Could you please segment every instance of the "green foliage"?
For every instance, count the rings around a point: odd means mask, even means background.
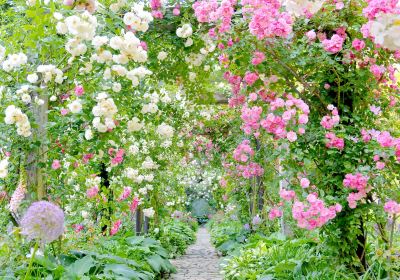
[[[106,237],[99,238],[94,244],[88,245],[83,249],[78,251],[74,250],[66,254],[62,254],[57,257],[50,255],[37,255],[34,260],[32,273],[32,277],[43,279],[121,279],[147,280],[156,279],[161,275],[171,273],[176,270],[169,261],[167,250],[163,248],[159,242],[149,237],[126,235],[112,238]],[[26,265],[15,269],[13,271],[8,269],[0,273],[0,277],[10,277],[8,279],[16,279],[24,275],[26,271]]]
[[[183,222],[176,220],[171,220],[173,221],[166,222],[161,228],[157,236],[162,246],[168,250],[170,259],[180,255],[181,255],[185,252],[187,247],[195,241],[195,233],[191,227],[187,224]]]
[[[237,256],[232,256],[227,259],[223,265],[223,270],[225,274],[225,279],[233,280],[268,279],[322,279],[326,280],[331,279],[355,279],[341,266],[334,263],[333,259],[328,256],[321,254],[321,248],[314,241],[307,239],[280,240],[275,237],[269,238],[263,238],[259,236],[243,248]]]

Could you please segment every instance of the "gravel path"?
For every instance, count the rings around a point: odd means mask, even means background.
[[[211,244],[210,239],[210,235],[205,228],[202,227],[198,230],[196,243],[189,247],[185,255],[171,261],[173,265],[177,267],[177,273],[170,276],[170,280],[222,280],[222,277],[219,273],[219,259],[214,248]]]

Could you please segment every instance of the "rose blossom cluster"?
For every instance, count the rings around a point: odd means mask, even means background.
[[[400,50],[400,41],[399,37],[400,31],[400,27],[398,23],[400,19],[400,8],[397,0],[367,0],[368,5],[363,10],[363,15],[369,20],[361,29],[365,38],[370,37],[378,45],[393,51]]]
[[[5,48],[0,45],[0,63],[2,62],[1,66],[4,71],[8,72],[16,70],[27,63],[28,59],[26,55],[23,53],[13,54],[9,54],[6,60],[3,61],[6,52]]]
[[[131,12],[126,13],[123,18],[124,23],[132,29],[138,31],[146,32],[148,30],[150,22],[154,21],[153,20],[152,14],[144,10],[144,4],[142,3],[134,3],[131,9]]]
[[[249,179],[249,178],[262,176],[264,173],[264,169],[258,164],[254,162],[251,162],[247,165],[238,165],[236,168],[236,169],[242,177]]]
[[[281,210],[277,207],[273,207],[275,208],[272,208],[269,212],[268,216],[269,220],[273,220],[277,218],[282,216],[283,214],[282,210]]]
[[[389,214],[395,215],[399,215],[400,213],[400,204],[392,200],[391,200],[387,202],[386,202],[384,206],[384,211],[388,213]]]
[[[322,7],[326,0],[284,0],[284,4],[286,8],[287,11],[296,16],[301,16],[305,15],[308,17],[318,12]]]
[[[345,37],[341,35],[337,34],[335,34],[330,38],[332,39],[324,39],[322,42],[323,48],[328,52],[332,54],[334,54],[342,50],[344,41],[345,41]]]
[[[338,204],[328,207],[326,207],[324,201],[318,198],[317,193],[312,193],[307,196],[307,202],[302,202],[298,201],[294,202],[292,209],[292,216],[297,222],[298,227],[303,228],[310,230],[320,227],[327,223],[329,221],[336,217],[336,214],[342,210],[342,205]]]
[[[26,114],[23,113],[19,107],[18,109],[15,105],[10,105],[6,108],[5,113],[5,117],[4,122],[9,125],[14,124],[16,125],[17,129],[17,134],[22,136],[24,137],[28,137],[32,134],[31,127],[29,120]]]
[[[343,181],[343,185],[348,188],[355,190],[359,191],[358,192],[349,194],[347,200],[349,204],[349,207],[354,209],[357,205],[357,201],[359,201],[366,197],[368,192],[372,189],[368,186],[368,177],[364,176],[360,173],[355,173],[357,174],[347,174],[345,175],[345,179]]]
[[[325,138],[328,140],[326,144],[326,147],[329,148],[336,148],[339,150],[343,150],[344,148],[344,139],[336,136],[335,133],[331,132],[329,132],[325,134]]]
[[[123,149],[118,149],[116,150],[112,148],[111,147],[108,151],[109,156],[112,157],[111,160],[111,164],[114,166],[119,164],[122,163],[125,152],[125,150]]]
[[[195,12],[195,15],[198,21],[203,23],[208,22],[208,23],[213,22],[220,22],[218,29],[220,33],[226,32],[230,29],[231,19],[234,13],[234,5],[236,4],[236,0],[224,0],[219,4],[214,0],[208,0],[204,1],[198,1],[193,4],[193,8]]]
[[[161,9],[162,9],[162,2],[159,0],[150,0],[150,6],[152,11],[152,15],[155,19],[156,18],[162,19],[163,17],[163,13]]]
[[[118,111],[118,110],[112,98],[109,98],[106,93],[103,92],[98,94],[96,98],[98,103],[93,107],[92,112],[95,117],[93,120],[93,127],[98,131],[102,133],[106,132],[115,128],[115,123],[113,117]],[[102,121],[103,118],[104,124]]]
[[[235,149],[233,153],[233,157],[236,161],[243,162],[247,162],[250,158],[250,157],[254,156],[254,152],[252,148],[250,146],[250,141],[248,140],[244,140],[241,144],[240,143],[236,149]]]
[[[249,25],[250,33],[256,36],[260,40],[267,38],[278,37],[286,37],[292,32],[292,28],[293,20],[291,16],[288,12],[281,12],[281,2],[277,0],[268,1],[248,0],[242,0],[243,12],[244,17],[252,16]]]
[[[261,117],[262,109],[261,107],[257,106],[251,107],[253,108],[249,108],[245,105],[242,109],[241,118],[243,120],[243,124],[241,128],[244,132],[248,135],[252,133],[252,131],[256,131],[257,132],[260,126],[259,122]]]
[[[281,98],[274,98],[270,103],[270,109],[271,113],[268,114],[266,118],[265,118],[260,121],[260,125],[268,132],[273,134],[276,139],[287,138],[291,142],[297,141],[297,135],[295,131],[291,130],[290,124],[298,125],[297,133],[301,134],[305,134],[305,126],[308,122],[309,106],[302,100],[294,97],[288,94],[286,97],[286,101]],[[281,114],[276,116],[276,113]]]
[[[63,22],[62,14],[58,18],[59,20],[56,26],[57,32],[58,33],[63,35],[67,34],[72,37],[66,42],[65,48],[72,57],[76,57],[85,54],[87,50],[87,46],[84,42],[92,40],[96,33],[96,29],[98,25],[96,17],[85,11],[85,12],[67,17]]]
[[[324,128],[329,130],[336,126],[339,122],[340,121],[340,117],[338,113],[338,111],[336,107],[330,104],[327,108],[328,108],[329,111],[331,111],[332,116],[327,115],[323,117],[320,123]]]

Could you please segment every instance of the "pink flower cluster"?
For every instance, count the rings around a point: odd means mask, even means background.
[[[121,225],[122,225],[122,221],[120,220],[118,220],[114,222],[111,229],[110,230],[110,235],[112,236],[116,234],[119,230]]]
[[[250,157],[254,156],[254,152],[252,148],[250,146],[250,141],[248,140],[244,140],[241,144],[240,143],[236,149],[235,149],[233,153],[233,157],[236,161],[243,162],[247,162],[250,158]]]
[[[365,48],[365,44],[366,45],[364,41],[359,39],[355,39],[354,41],[353,39],[352,45],[355,50],[360,51]]]
[[[242,109],[241,119],[244,121],[243,125],[241,128],[247,135],[251,134],[253,130],[257,132],[260,126],[259,120],[261,119],[262,108],[257,106],[250,108],[244,106]]]
[[[334,132],[330,132],[325,134],[325,138],[329,141],[326,143],[326,147],[329,148],[336,148],[340,150],[343,150],[345,144],[344,143],[344,139],[337,137]]]
[[[254,177],[258,177],[263,175],[264,171],[264,170],[261,166],[256,163],[252,162],[251,162],[247,165],[238,165],[236,169],[240,174],[242,176],[247,179]]]
[[[245,81],[247,85],[251,86],[258,80],[259,76],[257,73],[251,72],[246,72],[246,73],[243,80]]]
[[[345,41],[345,37],[343,37],[337,34],[335,34],[330,38],[332,39],[324,39],[322,42],[322,44],[325,50],[330,53],[334,54],[342,50],[344,41]]]
[[[328,207],[326,207],[324,202],[320,199],[318,199],[317,193],[312,193],[307,196],[307,202],[305,203],[298,201],[295,202],[292,208],[292,214],[293,218],[297,221],[297,225],[301,228],[305,228],[311,230],[322,226],[337,216],[335,215],[342,210],[342,205],[338,204]]]
[[[112,148],[111,147],[108,151],[108,155],[109,154],[111,158],[112,156],[111,163],[113,165],[117,165],[121,163],[122,163],[124,154],[125,153],[124,149],[118,149],[116,150]]]
[[[163,14],[161,10],[162,6],[162,4],[160,0],[150,0],[150,6],[152,10],[152,14],[154,18],[158,18],[161,19],[163,18]]]
[[[234,76],[230,71],[224,73],[224,79],[231,85],[232,89],[232,93],[235,95],[239,93],[241,86],[242,79],[241,76],[235,75]],[[244,100],[243,101],[244,103]]]
[[[292,28],[293,20],[290,14],[286,12],[280,12],[281,5],[280,1],[274,0],[267,0],[262,1],[258,0],[242,0],[243,12],[244,17],[251,16],[251,20],[249,24],[250,32],[254,35],[260,40],[267,38],[278,37],[286,37],[292,32]]]
[[[214,22],[221,21],[219,28],[219,32],[221,33],[229,31],[231,23],[231,19],[234,13],[234,5],[236,4],[236,0],[222,0],[220,6],[217,1],[213,0],[208,1],[199,1],[195,2],[192,6],[194,10],[197,20],[202,23],[206,22],[211,23],[209,22]]]
[[[384,211],[388,213],[389,214],[396,215],[400,214],[400,204],[392,200],[386,202],[384,206]]]
[[[253,57],[251,61],[252,64],[255,65],[261,64],[265,59],[265,55],[264,53],[259,51],[255,51],[253,54]]]
[[[286,138],[292,142],[297,140],[297,135],[294,130],[290,130],[290,124],[295,125],[295,124],[299,125],[298,130],[297,130],[299,134],[304,134],[305,130],[303,126],[308,123],[308,115],[310,111],[308,106],[305,102],[290,95],[286,95],[287,100],[280,98],[275,98],[270,101],[270,109],[273,113],[268,114],[266,118],[261,120],[260,125],[270,133],[271,133],[278,139],[282,138]],[[278,113],[282,111],[281,116],[273,114]]]
[[[290,201],[296,198],[296,195],[294,191],[292,190],[281,189],[279,193],[280,196],[283,200]]]
[[[117,200],[118,201],[122,201],[126,199],[131,195],[132,189],[131,187],[124,187],[123,191]]]
[[[331,129],[339,123],[340,119],[337,108],[332,105],[328,105],[328,110],[330,110],[332,114],[331,116],[327,115],[323,117],[320,123],[324,128],[329,130]]]
[[[371,72],[377,80],[380,80],[385,72],[386,70],[387,69],[383,66],[378,65],[374,64],[370,66],[370,70]]]
[[[398,0],[365,0],[368,4],[368,6],[363,9],[363,15],[368,18],[368,19],[373,20],[377,14],[381,12],[384,13],[396,13],[400,12],[398,6],[397,8]]]
[[[139,198],[135,196],[132,201],[130,205],[130,210],[133,214],[135,212],[140,202],[140,199]]]
[[[98,186],[94,186],[90,188],[89,188],[86,193],[87,197],[90,198],[94,198],[99,192],[99,188]]]
[[[283,213],[282,212],[278,207],[275,207],[271,209],[268,215],[269,220],[273,220],[277,218],[282,216]]]
[[[358,173],[355,174],[347,174],[345,175],[345,179],[343,181],[343,185],[348,188],[355,190],[359,191],[358,192],[349,194],[347,200],[349,204],[349,207],[353,209],[357,207],[357,201],[359,201],[367,196],[367,193],[372,189],[368,187],[368,177]]]

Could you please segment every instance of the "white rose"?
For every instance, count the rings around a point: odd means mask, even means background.
[[[33,84],[37,82],[38,80],[38,75],[35,73],[31,74],[30,73],[27,77],[28,82],[32,83]]]

